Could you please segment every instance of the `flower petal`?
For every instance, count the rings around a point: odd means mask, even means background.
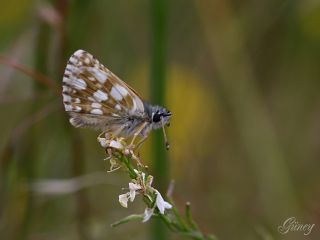
[[[129,191],[130,189],[129,195],[130,201],[133,202],[135,198],[136,194],[136,191],[142,188],[139,184],[137,184],[130,182],[129,185]]]
[[[160,192],[156,191],[157,195],[156,200],[156,205],[159,210],[160,213],[163,214],[164,214],[165,210],[167,209],[171,209],[172,207],[172,205],[164,200],[161,195]]]
[[[150,174],[147,178],[146,185],[147,187],[151,187],[153,180],[153,176],[151,175]]]
[[[129,194],[129,198],[131,202],[133,202],[135,198],[136,195],[136,191],[130,191]]]
[[[143,183],[145,182],[145,174],[146,173],[142,172],[141,175]]]
[[[128,207],[128,196],[129,198],[128,193],[123,194],[119,195],[119,202],[121,205],[122,206],[126,208]]]
[[[134,198],[135,198],[137,193],[136,191],[140,189],[142,189],[142,188],[139,184],[133,183],[132,182],[130,183],[129,184],[130,193],[129,191],[130,199],[130,201],[133,202]]]
[[[129,188],[130,190],[134,190],[134,191],[142,189],[141,185],[134,183],[130,182],[129,184]]]
[[[107,148],[108,146],[106,138],[104,138],[98,137],[97,139],[100,144],[103,148]]]
[[[141,222],[146,222],[152,217],[154,210],[154,208],[146,208],[144,212],[144,213],[143,221]]]
[[[124,147],[121,143],[120,141],[111,140],[109,144],[109,148],[110,147],[121,150],[121,149],[125,148]]]

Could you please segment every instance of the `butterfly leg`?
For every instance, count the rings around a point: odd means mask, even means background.
[[[108,140],[110,139],[110,135],[105,131],[101,132],[97,138],[97,140],[100,144],[102,147],[106,147],[107,141]]]
[[[145,127],[145,126],[149,123],[146,122],[142,123],[140,127],[138,129],[134,134],[130,144],[129,146],[131,147],[134,146],[133,144],[135,140],[139,135],[141,132]]]
[[[109,137],[111,136],[107,135],[107,131],[102,131],[104,132],[101,132],[97,138],[98,138],[98,139],[102,137],[100,136],[102,136],[107,139],[111,138]]]
[[[149,135],[147,135],[143,136],[143,137],[137,144],[135,149],[139,154],[139,151],[142,145],[146,140],[148,136]]]

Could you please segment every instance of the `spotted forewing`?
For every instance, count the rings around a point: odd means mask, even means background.
[[[77,127],[93,127],[101,129],[105,129],[108,124],[116,123],[129,116],[138,116],[144,114],[144,105],[142,100],[135,91],[104,66],[95,58],[87,52],[82,50],[77,50],[70,58],[66,67],[63,78],[63,101],[65,109],[70,115],[70,120],[71,124]]]

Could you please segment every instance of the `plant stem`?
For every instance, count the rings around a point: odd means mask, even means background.
[[[151,28],[152,40],[151,47],[152,45],[151,54],[151,101],[162,105],[164,104],[165,94],[166,51],[166,36],[167,25],[166,21],[167,17],[167,7],[168,3],[167,0],[155,0],[151,2]],[[161,131],[155,133],[153,137],[152,153],[153,153],[152,159],[154,160],[153,165],[155,170],[154,175],[157,180],[157,187],[161,193],[163,192],[168,184],[168,164],[165,147],[159,147],[163,145],[163,141]],[[154,221],[152,228],[152,239],[157,240],[168,239],[164,226],[158,221]]]
[[[192,217],[191,211],[190,208],[190,204],[191,206],[190,202],[188,202],[186,203],[185,212],[186,218],[188,222],[189,226],[190,224],[191,229],[195,230],[199,230],[199,229],[197,225],[194,221]]]

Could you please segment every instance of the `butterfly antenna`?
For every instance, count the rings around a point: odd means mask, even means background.
[[[167,150],[169,150],[170,146],[170,144],[169,144],[165,130],[165,126],[163,125],[165,125],[163,121],[163,117],[161,117],[161,121],[162,125],[161,123],[162,127],[163,133],[166,149]]]

